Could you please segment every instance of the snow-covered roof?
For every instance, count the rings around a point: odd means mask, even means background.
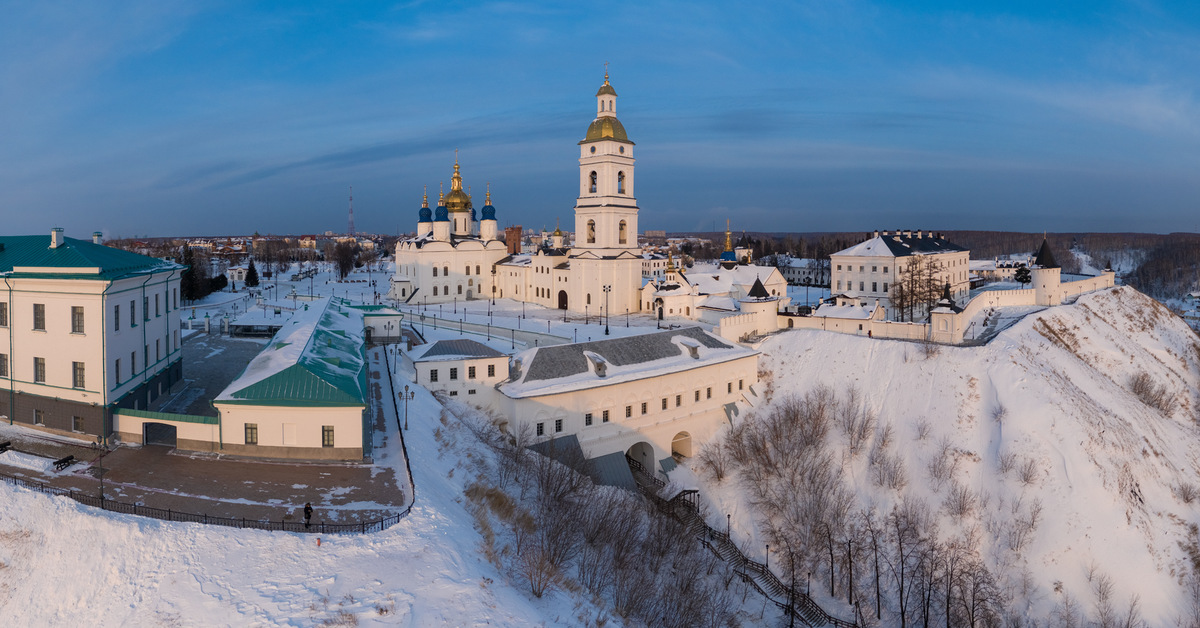
[[[363,313],[349,306],[345,299],[327,298],[313,302],[293,315],[236,379],[216,397],[215,402],[257,405],[324,405],[331,406],[364,405],[366,401],[366,364]]]
[[[500,385],[498,389],[512,399],[567,392],[650,378],[754,355],[758,353],[708,333],[697,326],[607,340],[542,347],[526,350],[513,358],[515,378]],[[597,364],[602,365],[603,375],[597,373]]]
[[[893,233],[889,234],[885,233],[871,238],[848,248],[833,254],[833,256],[872,257],[902,257],[917,254],[928,254],[965,251],[965,249],[939,236],[919,237]]]
[[[738,308],[733,298],[726,296],[709,296],[698,303],[697,307],[727,311],[737,311]]]
[[[865,306],[843,305],[841,306],[825,304],[812,311],[812,316],[817,317],[848,319],[856,319],[865,320],[871,318],[874,308],[870,308]]]
[[[455,360],[475,358],[486,358],[503,357],[504,354],[478,341],[467,339],[456,339],[452,340],[440,340],[418,351],[413,357],[414,362]]]

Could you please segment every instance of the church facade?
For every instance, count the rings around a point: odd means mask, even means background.
[[[533,254],[509,255],[497,229],[495,210],[489,195],[478,222],[470,195],[464,191],[457,160],[449,194],[440,195],[436,211],[429,210],[427,197],[420,210],[415,237],[396,243],[396,271],[391,281],[390,298],[409,303],[442,303],[460,300],[507,298],[580,313],[607,314],[639,311],[643,261],[637,240],[639,208],[634,193],[634,146],[616,115],[617,94],[606,76],[596,95],[596,115],[579,146],[579,193],[575,206],[575,241],[568,246],[560,229]]]

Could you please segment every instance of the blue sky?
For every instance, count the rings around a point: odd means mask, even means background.
[[[539,227],[570,218],[576,192],[578,143],[594,113],[594,94],[609,61],[621,119],[638,148],[638,190],[642,229],[702,230],[729,219],[746,230],[828,231],[905,228],[1082,231],[1200,231],[1200,8],[1184,2],[817,2],[395,3],[180,2],[128,0],[118,3],[0,3],[0,205],[7,233],[41,233],[58,224],[78,238],[100,229],[110,236],[344,231],[348,186],[353,185],[358,229],[386,233],[412,230],[423,186],[448,181],[457,147],[465,179],[479,199],[490,180],[501,223]]]

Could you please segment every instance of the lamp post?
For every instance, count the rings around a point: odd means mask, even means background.
[[[626,311],[626,317],[627,329],[630,325],[629,320],[629,309],[627,306]]]
[[[457,313],[457,296],[453,296],[453,313]]]
[[[104,478],[103,459],[106,453],[106,448],[104,444],[104,440],[102,436],[97,436],[97,445],[100,451],[98,458],[97,457],[98,463],[97,471],[100,481],[100,490],[101,508],[104,509],[105,498],[104,487]]]
[[[602,289],[605,296],[605,305],[604,309],[605,323],[605,335],[609,335],[609,322],[610,318],[609,305],[609,294],[612,289],[612,285],[605,285]]]
[[[491,290],[492,296],[491,305],[495,306],[496,287],[495,283],[496,277],[497,272],[495,267],[491,268],[492,283]],[[490,309],[489,311],[489,317],[490,315]]]
[[[404,391],[400,394],[405,403],[405,417],[403,429],[404,431],[408,431],[408,402],[415,397],[415,391],[410,391],[408,385],[404,385]]]

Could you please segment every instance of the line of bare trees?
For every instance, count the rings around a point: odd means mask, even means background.
[[[494,459],[479,464],[479,475],[466,491],[489,545],[489,556],[516,579],[526,582],[532,595],[540,597],[553,587],[574,591],[578,587],[610,603],[614,612],[632,623],[677,628],[700,626],[718,628],[730,624],[739,606],[735,596],[734,575],[730,567],[703,548],[680,522],[657,511],[638,495],[622,489],[594,485],[586,474],[589,465],[578,448],[556,447],[553,459],[528,449],[535,439],[525,427],[504,434],[489,423],[474,422],[465,414],[462,420],[491,451]]]
[[[802,578],[855,606],[867,624],[884,626],[1011,627],[1062,625],[1135,628],[1143,625],[1136,597],[1118,605],[1112,581],[1095,574],[1090,609],[1062,590],[1052,618],[1030,618],[1027,605],[1038,587],[1032,574],[993,571],[979,549],[991,545],[1006,565],[1013,565],[1035,536],[1043,516],[1041,502],[1021,497],[1005,501],[971,489],[957,479],[959,453],[947,437],[934,442],[924,473],[944,499],[936,506],[904,490],[914,470],[906,469],[897,432],[888,424],[881,424],[854,388],[840,395],[822,385],[803,395],[776,399],[761,412],[735,425],[725,437],[707,445],[698,456],[698,468],[718,483],[732,476],[759,513],[762,532],[776,553],[771,562],[782,575]],[[890,507],[857,502],[843,470],[864,459],[871,481],[895,497]],[[1021,465],[1013,455],[999,462],[1001,475],[1013,474],[1023,487],[1037,482],[1039,468],[1032,458]],[[930,426],[918,425],[916,441],[927,440]],[[943,530],[939,521],[961,522],[957,529]],[[992,543],[982,543],[985,531]]]

